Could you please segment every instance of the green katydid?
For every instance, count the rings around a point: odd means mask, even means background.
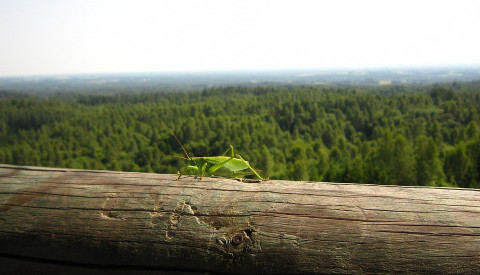
[[[174,135],[175,138],[183,150],[186,156],[186,158],[175,156],[189,161],[189,164],[180,171],[177,180],[183,175],[187,174],[190,175],[192,174],[199,175],[201,180],[205,176],[241,177],[246,175],[253,174],[261,180],[269,180],[263,178],[252,168],[248,162],[243,159],[239,154],[235,155],[232,144],[221,156],[201,157],[190,157],[186,150],[178,138]],[[226,156],[229,151],[231,151],[231,156]],[[243,171],[248,169],[251,171]]]

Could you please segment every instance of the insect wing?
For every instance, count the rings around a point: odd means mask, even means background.
[[[207,157],[204,159],[208,159],[209,163],[213,165],[217,165],[223,163],[223,164],[217,171],[219,170],[224,171],[235,172],[247,169],[248,167],[244,162],[237,158],[219,156],[217,157]]]

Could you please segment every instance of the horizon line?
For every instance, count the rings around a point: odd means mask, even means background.
[[[216,75],[214,74],[236,73],[234,74],[253,73],[288,72],[315,71],[327,72],[350,71],[369,71],[406,70],[437,69],[460,68],[469,68],[473,69],[480,68],[480,63],[460,63],[456,64],[451,64],[401,65],[369,66],[346,66],[330,67],[278,68],[267,68],[223,69],[196,69],[174,70],[129,71],[93,72],[61,73],[29,74],[0,75],[0,78],[19,78],[38,77],[42,78],[55,77],[83,76],[104,75],[159,75],[163,74],[167,75],[184,74],[200,75],[205,74]]]

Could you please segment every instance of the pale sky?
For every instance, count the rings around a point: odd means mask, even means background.
[[[62,0],[0,0],[0,76],[92,73],[237,70],[265,69],[336,68],[366,68],[412,66],[480,64],[480,1],[452,0],[351,0],[284,1],[248,0],[237,1],[219,0],[151,0],[94,0],[90,1]]]

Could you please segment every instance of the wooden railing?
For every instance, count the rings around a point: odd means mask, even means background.
[[[367,273],[442,274],[449,273],[476,274],[480,271],[480,190],[466,189],[388,186],[290,181],[245,182],[222,178],[206,178],[200,180],[189,177],[175,181],[176,175],[98,171],[0,165],[0,274],[24,273],[67,274],[75,273],[104,274],[119,271],[135,274],[162,272],[213,273],[339,273],[356,274]]]

